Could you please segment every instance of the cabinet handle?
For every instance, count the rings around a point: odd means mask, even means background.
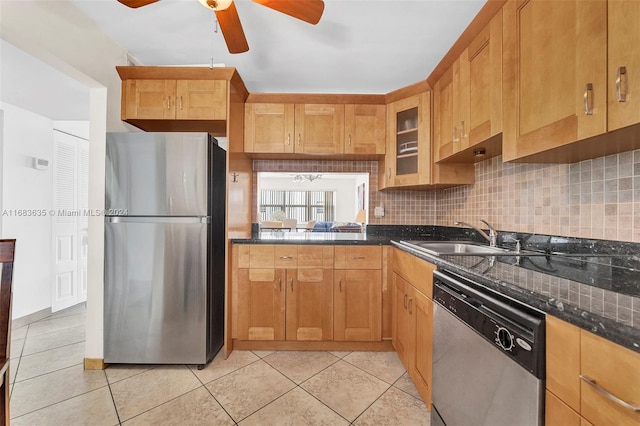
[[[286,260],[291,259],[293,259],[293,256],[280,256],[280,259]]]
[[[168,96],[167,99],[167,110],[170,110],[171,98],[171,96]]]
[[[349,135],[348,138],[348,146],[351,146],[351,135]]]
[[[389,181],[391,178],[391,169],[389,166],[389,171],[387,177]]]
[[[617,98],[618,102],[626,102],[627,92],[628,87],[627,86],[627,74],[625,65],[617,68],[616,85],[616,90]]]
[[[293,292],[293,279],[291,279],[290,284],[291,292]]]
[[[287,136],[287,145],[290,145],[291,143],[290,138],[291,140],[291,136],[289,133]]]
[[[302,145],[301,144],[301,135],[299,132],[298,137],[298,146]]]
[[[584,109],[585,115],[593,115],[593,84],[588,82],[585,86],[584,91]]]
[[[279,290],[281,293],[282,289],[282,280],[280,277],[279,282]]]
[[[464,121],[461,121],[461,129],[460,138],[464,138],[468,136],[469,135],[465,134],[465,125]]]
[[[341,294],[342,291],[342,284],[340,279],[339,281],[339,290]]]
[[[623,407],[632,411],[636,412],[640,412],[640,407],[636,406],[621,399],[610,393],[598,385],[597,385],[595,380],[587,376],[580,375],[580,379],[582,380],[590,386],[596,391],[610,400]]]
[[[363,256],[352,256],[352,260],[363,260],[366,258]]]
[[[408,304],[408,311],[410,315],[412,314],[412,310],[411,308],[413,300],[413,298],[410,298]]]
[[[182,110],[183,110],[182,96],[180,96],[179,99],[179,109]]]
[[[408,296],[405,292],[404,297],[404,308],[407,309],[407,298]]]
[[[453,142],[459,142],[459,138],[457,136],[457,127],[455,124],[453,127]]]

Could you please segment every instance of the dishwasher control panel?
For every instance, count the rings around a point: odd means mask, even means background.
[[[444,279],[436,274],[434,276],[434,288],[433,297],[434,301],[449,311],[461,321],[474,330],[501,351],[513,359],[533,374],[540,378],[544,378],[544,314],[538,316],[532,309],[513,300],[501,297],[478,284],[458,279]]]

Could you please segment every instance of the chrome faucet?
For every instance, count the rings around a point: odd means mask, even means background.
[[[491,247],[495,247],[497,242],[497,232],[494,227],[484,220],[479,220],[488,226],[489,230],[488,236],[487,233],[481,229],[471,224],[464,222],[460,221],[456,221],[454,225],[461,225],[466,226],[472,228],[477,231],[480,235],[488,241]]]

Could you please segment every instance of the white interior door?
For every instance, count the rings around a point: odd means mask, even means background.
[[[53,246],[54,261],[53,270],[54,274],[52,302],[52,313],[79,303],[79,244],[78,240],[79,230],[78,221],[80,212],[78,198],[78,156],[77,137],[58,131],[54,131],[54,160],[53,164],[54,172],[54,204],[55,214],[53,218]]]

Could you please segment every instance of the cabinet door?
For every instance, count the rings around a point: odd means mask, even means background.
[[[386,109],[384,105],[350,105],[345,105],[345,141],[344,154],[384,154],[386,149],[385,136],[385,131]]]
[[[334,297],[334,341],[380,341],[382,334],[381,318],[382,308],[381,270],[339,270],[335,272]]]
[[[175,119],[176,107],[176,80],[125,80],[123,83],[123,94],[122,98],[125,103],[123,110],[124,114],[123,119]]]
[[[408,312],[410,316],[414,318],[412,322],[415,324],[413,332],[416,336],[412,339],[415,343],[415,348],[412,353],[413,354],[411,376],[415,384],[423,399],[430,408],[432,374],[431,376],[432,360],[433,332],[433,306],[432,301],[418,291],[414,289],[408,303]]]
[[[500,10],[491,21],[471,43],[461,57],[460,68],[460,108],[459,112],[461,149],[475,145],[501,132],[502,128],[502,14]]]
[[[608,130],[614,130],[640,122],[640,2],[633,0],[610,0],[607,2],[608,8]]]
[[[546,320],[546,387],[567,404],[576,412],[580,412],[580,329],[557,318],[547,315]]]
[[[327,269],[288,269],[287,273],[286,288],[287,293],[286,302],[286,340],[317,341],[328,341],[333,340],[333,270]]]
[[[290,153],[294,152],[295,133],[294,132],[294,119],[295,109],[293,104],[255,103],[247,103],[245,106],[245,140],[244,144],[245,148],[245,152],[258,153]]]
[[[504,57],[503,78],[504,102],[503,160],[507,161],[522,158],[568,144],[606,131],[606,24],[606,0],[578,1],[510,0],[503,8],[503,50]]]
[[[227,116],[227,82],[223,80],[177,80],[177,98],[176,119],[205,120],[225,120]]]
[[[552,393],[547,390],[545,394],[545,426],[581,426],[581,418],[579,414],[574,411]]]
[[[386,118],[386,133],[385,137],[386,149],[384,159],[379,161],[379,175],[378,184],[380,190],[393,187],[394,185],[395,162],[396,156],[396,137],[395,110],[392,103],[391,105],[387,105]]]
[[[640,354],[630,350],[582,329],[580,335],[581,372],[582,376],[580,391],[581,403],[581,415],[595,425],[640,425],[640,411],[634,411],[628,407],[624,407],[619,403],[612,401],[615,398],[638,407],[640,403]],[[604,395],[603,391],[612,394],[611,398]],[[591,383],[586,382],[590,379]]]
[[[243,340],[285,340],[285,270],[265,269],[239,269],[238,274],[238,339]]]
[[[455,153],[460,151],[461,140],[460,139],[461,130],[459,125],[458,114],[460,98],[460,90],[459,86],[460,82],[459,74],[460,70],[460,60],[457,60],[442,76],[434,86],[434,112],[433,116],[434,130],[434,153],[435,161],[445,158]]]
[[[295,104],[295,125],[296,139],[295,152],[299,153],[320,154],[342,154],[344,151],[344,105],[320,104]]]
[[[393,344],[407,371],[411,371],[411,348],[415,343],[413,340],[412,331],[415,327],[411,320],[416,317],[411,317],[408,312],[408,304],[410,289],[410,285],[403,278],[394,273],[394,328],[395,330]]]
[[[431,156],[430,125],[431,121],[430,104],[430,91],[415,96],[389,104],[388,138],[392,142],[387,152],[392,155],[391,167],[392,187],[425,185],[430,183],[431,163]]]

